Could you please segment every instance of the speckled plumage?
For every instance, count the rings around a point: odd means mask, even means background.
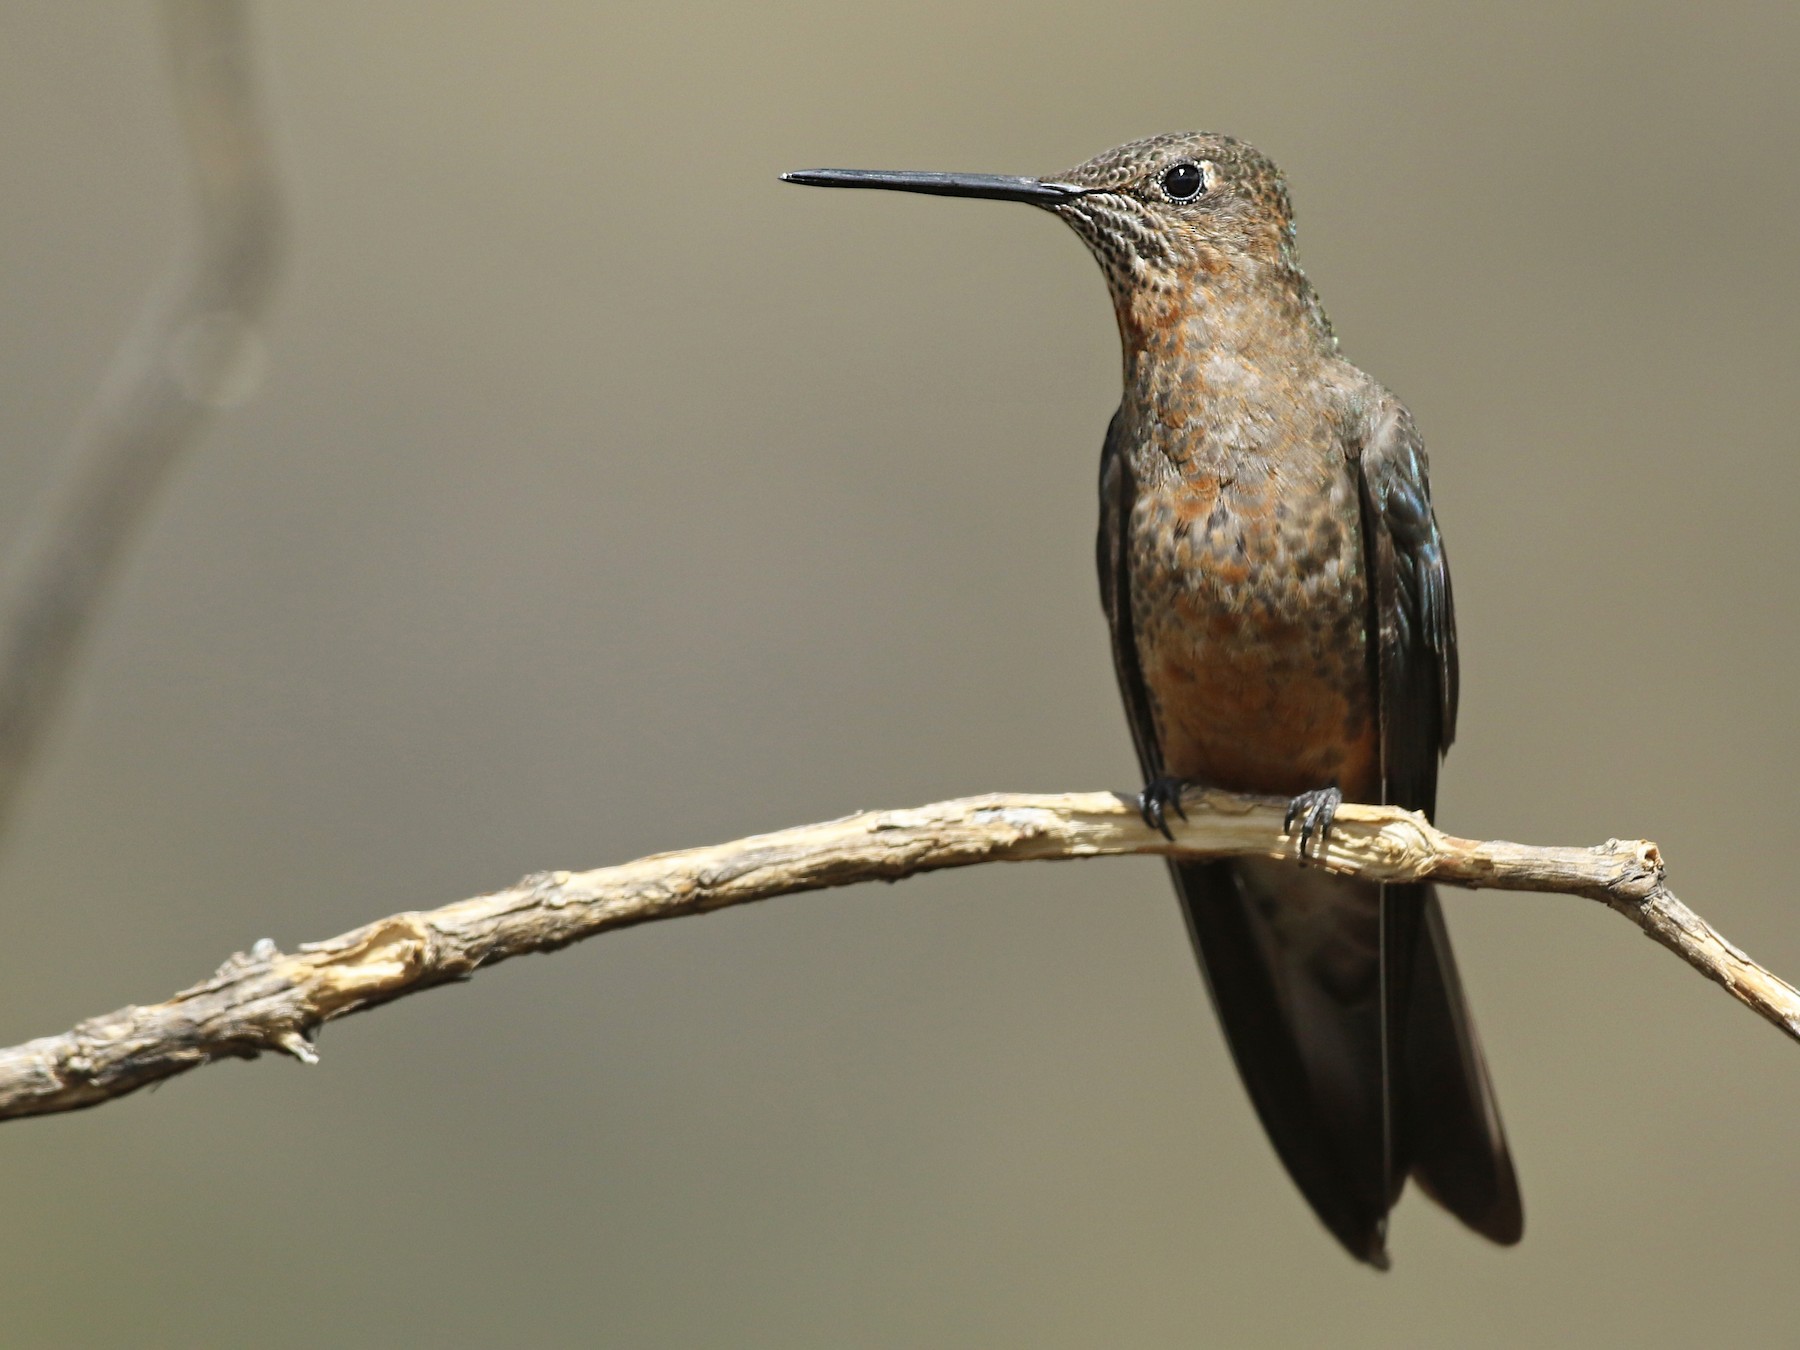
[[[1121,692],[1146,780],[1190,779],[1229,789],[1315,798],[1322,788],[1433,813],[1439,757],[1454,735],[1458,666],[1449,575],[1429,493],[1424,449],[1405,407],[1343,357],[1316,294],[1298,263],[1288,193],[1276,166],[1250,146],[1226,136],[1189,132],[1130,143],[1049,179],[833,169],[789,175],[796,182],[1026,201],[1053,212],[1080,234],[1104,270],[1122,339],[1124,393],[1102,451],[1098,565]],[[1517,1185],[1437,904],[1429,886],[1373,887],[1290,862],[1171,863],[1186,919],[1236,1063],[1277,1152],[1321,1220],[1357,1258],[1385,1267],[1387,1214],[1409,1176],[1471,1227],[1498,1242],[1517,1241],[1523,1225]]]
[[[1271,161],[1232,138],[1196,133],[1138,141],[1055,177],[1085,192],[1051,208],[1087,241],[1106,275],[1121,333],[1125,389],[1103,453],[1099,563],[1119,678],[1147,778],[1179,777],[1239,790],[1295,795],[1336,786],[1350,797],[1434,810],[1437,759],[1454,734],[1456,659],[1448,574],[1428,490],[1424,453],[1406,410],[1378,383],[1343,359],[1317,295],[1298,264],[1288,192]],[[1500,1241],[1516,1241],[1522,1224],[1515,1180],[1434,897],[1426,887],[1375,887],[1279,863],[1175,864],[1171,868],[1234,1055],[1277,1150],[1323,1221],[1358,1258],[1386,1265],[1386,1214],[1409,1173],[1473,1227]],[[1170,200],[1162,175],[1183,162],[1201,167],[1203,190],[1190,202]]]
[[[1272,164],[1248,146],[1224,136],[1161,136],[1116,149],[1055,179],[1108,192],[1055,208],[1092,247],[1107,276],[1123,340],[1125,393],[1111,438],[1134,490],[1123,532],[1138,665],[1148,695],[1161,772],[1249,790],[1292,794],[1335,782],[1352,796],[1372,797],[1379,787],[1374,685],[1367,653],[1368,594],[1361,545],[1357,483],[1345,449],[1378,386],[1339,358],[1330,325],[1296,259],[1287,193]],[[1155,177],[1171,161],[1198,161],[1211,185],[1192,207],[1158,200]]]

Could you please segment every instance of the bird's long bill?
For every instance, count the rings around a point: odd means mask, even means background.
[[[785,173],[782,181],[825,187],[876,189],[958,197],[967,197],[1026,202],[1046,207],[1083,195],[1083,189],[1071,185],[1023,177],[983,174],[959,174],[932,172],[822,169]]]

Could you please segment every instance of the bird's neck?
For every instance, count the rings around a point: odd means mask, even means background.
[[[1289,370],[1336,355],[1336,340],[1316,293],[1302,270],[1291,259],[1217,258],[1159,277],[1149,284],[1115,286],[1113,296],[1122,342],[1126,388],[1167,381],[1171,367],[1192,369],[1203,385],[1207,368],[1259,371]]]

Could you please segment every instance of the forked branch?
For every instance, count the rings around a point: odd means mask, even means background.
[[[448,982],[515,956],[555,950],[608,930],[780,896],[996,861],[1046,861],[1129,854],[1293,857],[1294,841],[1283,829],[1284,801],[1207,792],[1186,798],[1187,820],[1172,820],[1173,842],[1144,826],[1132,798],[1107,793],[981,796],[905,810],[874,812],[585,872],[537,872],[508,889],[430,910],[393,915],[287,954],[267,939],[232,957],[210,978],[155,1006],[123,1008],[59,1034],[0,1051],[0,1119],[87,1108],[218,1059],[279,1051],[313,1063],[312,1033],[324,1023]],[[1535,846],[1458,839],[1397,808],[1344,805],[1319,864],[1374,881],[1428,880],[1470,888],[1571,893],[1604,902],[1789,1035],[1800,1040],[1800,993],[1747,958],[1664,888],[1662,858],[1649,842],[1612,840],[1592,848]]]

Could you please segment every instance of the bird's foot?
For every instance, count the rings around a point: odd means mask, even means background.
[[[1159,832],[1172,842],[1172,833],[1166,821],[1170,811],[1185,821],[1187,817],[1181,801],[1183,789],[1198,785],[1196,780],[1173,776],[1164,776],[1151,781],[1139,794],[1138,803],[1140,813],[1146,825]]]
[[[1342,792],[1334,785],[1298,794],[1291,800],[1284,819],[1284,830],[1291,834],[1298,822],[1298,857],[1300,865],[1305,866],[1310,858],[1315,859],[1327,843],[1337,812],[1343,801]]]

